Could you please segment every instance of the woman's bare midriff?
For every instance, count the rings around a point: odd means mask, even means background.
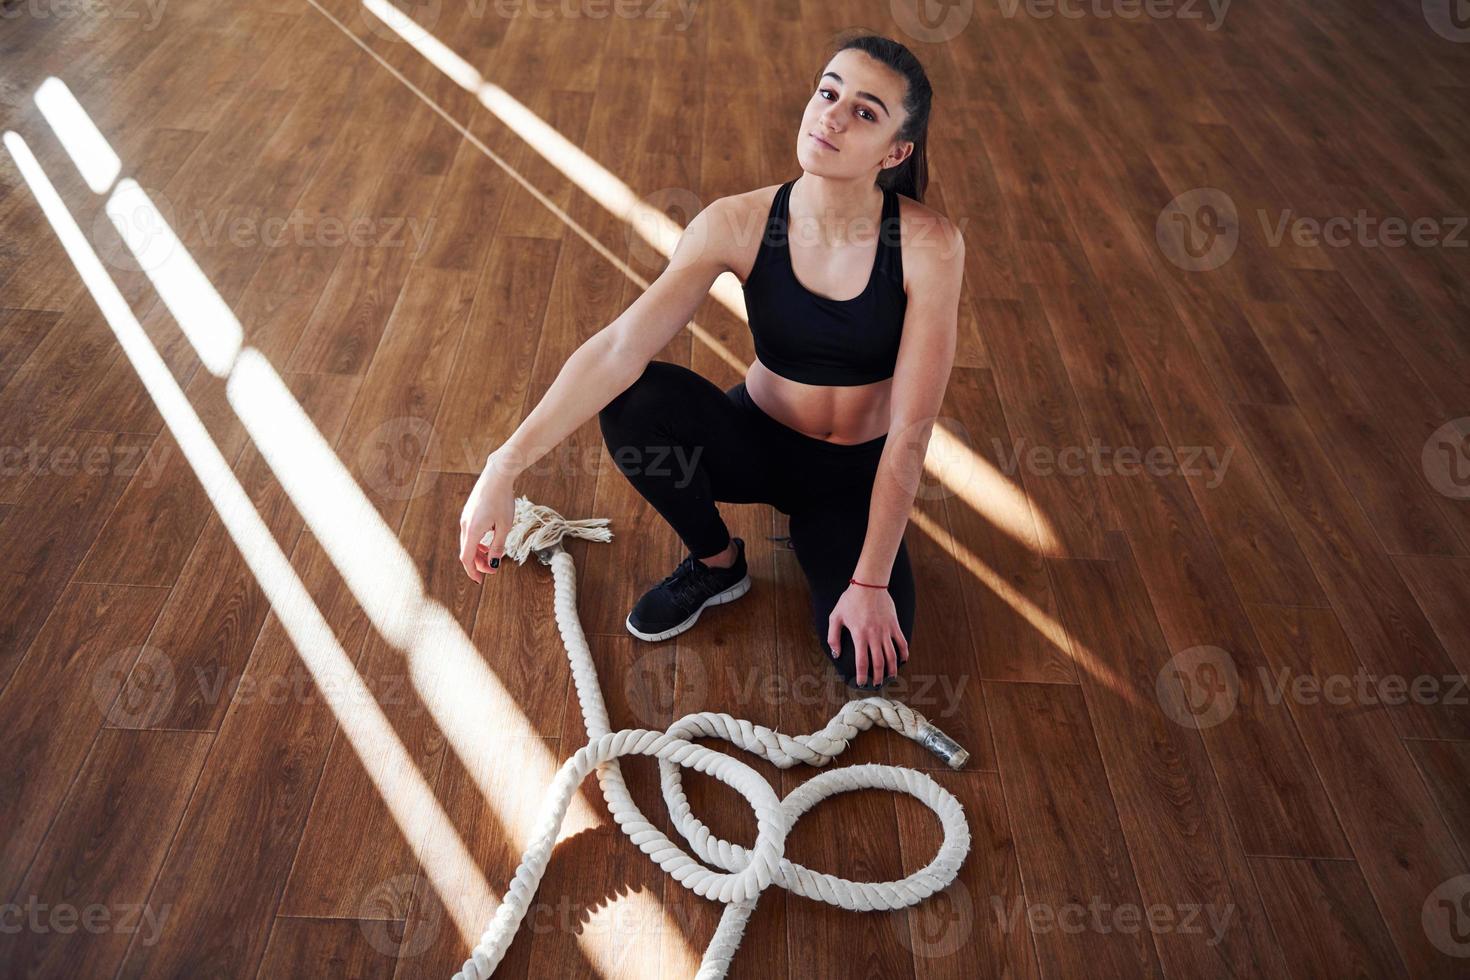
[[[745,377],[746,389],[751,398],[763,412],[786,426],[811,437],[839,444],[857,444],[875,439],[888,431],[889,399],[892,378],[862,386],[814,386],[795,382],[776,374],[756,359],[752,363]]]
[[[888,431],[891,378],[865,385],[853,386],[821,386],[798,383],[775,373],[756,358],[750,366],[745,377],[746,391],[762,411],[788,427],[811,437],[839,444],[857,444],[875,439]],[[768,214],[777,187],[746,193],[745,200],[754,219]],[[759,247],[757,239],[740,262],[744,269],[733,270],[743,284],[754,264]],[[854,290],[845,286],[836,292],[851,294]],[[859,272],[870,264],[864,263]]]

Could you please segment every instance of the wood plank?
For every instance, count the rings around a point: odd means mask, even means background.
[[[961,801],[972,833],[971,851],[953,885],[908,909],[909,925],[908,939],[916,976],[933,978],[1004,977],[1037,977],[1039,973],[1029,930],[1010,917],[1026,901],[999,775],[991,773],[965,772],[936,778]],[[905,872],[912,873],[928,863],[942,843],[942,831],[929,808],[904,795],[897,798],[901,848]]]
[[[161,590],[73,585],[62,593],[39,635],[0,694],[0,714],[7,737],[8,772],[0,798],[0,814],[7,829],[0,861],[0,894],[14,895],[114,702],[121,681],[138,657],[149,653],[144,644],[166,596]]]
[[[1470,861],[1470,793],[1466,792],[1470,784],[1470,743],[1433,740],[1408,739],[1404,743],[1434,795],[1451,833],[1466,858]]]
[[[1460,554],[1464,550],[1454,528],[1437,509],[1436,495],[1410,461],[1395,446],[1391,435],[1378,420],[1380,408],[1369,400],[1335,354],[1335,345],[1316,325],[1315,319],[1286,304],[1247,304],[1247,313],[1262,339],[1273,351],[1294,393],[1296,403],[1377,534],[1383,550],[1391,554]],[[1422,437],[1415,448],[1422,449]]]
[[[119,975],[134,977],[169,971],[192,974],[226,971],[253,974],[261,961],[280,892],[296,849],[336,721],[332,708],[311,671],[324,669],[328,652],[339,646],[349,665],[362,647],[368,621],[319,544],[309,535],[302,535],[291,561],[326,624],[328,634],[312,637],[312,645],[299,655],[282,621],[274,613],[267,619],[244,677],[275,681],[288,695],[233,700],[216,737],[215,755],[234,759],[230,767],[206,765],[149,899],[174,910],[156,943],[131,946]],[[235,856],[227,862],[217,858],[226,851]]]
[[[359,759],[357,748],[339,731],[332,744],[281,902],[279,916],[354,917],[382,884],[417,872],[416,851],[428,818],[415,810],[429,800],[384,800],[374,777],[393,757]],[[435,685],[449,673],[447,664],[438,669],[415,665],[410,657],[373,632],[358,665],[365,688],[430,786],[436,781],[450,743],[436,722]],[[472,635],[480,590],[458,566],[458,539],[444,530],[453,527],[474,480],[464,475],[424,476],[422,493],[411,499],[402,534],[404,547],[415,559],[427,595],[439,598],[467,635]],[[503,651],[534,649],[507,641],[505,619],[487,614],[485,632],[472,642],[475,650],[485,650],[498,677],[505,683],[507,662],[519,661],[542,676],[545,711],[523,701],[518,705],[544,734],[559,736],[561,702],[567,671],[545,657],[505,656]],[[538,586],[517,579],[517,592]],[[352,862],[342,862],[342,853],[354,853]],[[349,823],[340,818],[346,811],[355,814]],[[552,642],[548,631],[540,629],[541,639]],[[521,603],[535,597],[518,594]]]
[[[1405,977],[1404,969],[1358,866],[1354,862],[1285,858],[1253,858],[1249,860],[1293,976],[1339,976]]]
[[[990,370],[959,369],[951,374],[946,410],[954,426],[943,426],[957,451],[948,450],[949,442],[931,443],[932,461],[940,476],[932,491],[942,498],[959,548],[960,585],[969,620],[975,672],[982,679],[1073,683],[1077,682],[1068,641],[1057,620],[1056,605],[1043,558],[1042,540],[1051,540],[1054,532],[1049,520],[1042,521],[1023,490],[1021,475],[1011,465],[1023,448],[1011,437]]]
[[[1409,683],[1420,677],[1439,678],[1442,685],[1459,673],[1387,557],[1377,553],[1371,526],[1331,468],[1297,410],[1237,404],[1234,411],[1277,497],[1332,603],[1332,608],[1363,664],[1380,676],[1399,676]],[[1470,706],[1435,699],[1428,703],[1407,699],[1384,707],[1402,736],[1465,738],[1470,729]]]
[[[77,298],[0,391],[0,419],[4,419],[4,445],[48,454],[56,449],[61,435],[84,400],[95,372],[121,354],[111,330],[89,296]],[[30,466],[0,470],[0,502],[21,503],[26,499],[27,491],[36,477]]]
[[[1102,556],[1104,530],[1115,526],[1097,479],[1085,470],[1058,469],[1058,454],[1069,450],[1075,454],[1085,442],[1085,429],[1054,338],[1041,310],[1039,293],[1032,287],[1025,287],[1026,304],[981,301],[981,320],[987,324],[986,345],[994,358],[1012,367],[994,377],[1011,433],[1026,464],[1021,479],[1040,521],[1044,519],[1054,531],[1050,540],[1041,540],[1044,555],[1053,556]]]
[[[1395,555],[1391,560],[1435,631],[1447,654],[1463,675],[1470,676],[1470,559],[1420,555]]]
[[[1272,666],[1293,683],[1287,702],[1313,757],[1389,933],[1411,976],[1446,977],[1462,975],[1461,965],[1435,947],[1420,918],[1427,897],[1445,881],[1467,872],[1467,857],[1456,846],[1430,792],[1415,772],[1412,758],[1395,731],[1390,712],[1380,709],[1379,687],[1368,687],[1366,696],[1341,696],[1342,682],[1326,687],[1331,678],[1355,678],[1362,667],[1343,627],[1330,610],[1275,606],[1251,606],[1248,610]]]
[[[454,363],[448,394],[434,421],[439,447],[427,466],[452,472],[481,473],[489,455],[512,435],[524,416],[528,390],[532,385],[530,371],[552,281],[548,272],[556,266],[561,243],[538,238],[498,237],[486,257],[486,264],[460,352]],[[539,465],[540,470],[567,457],[552,455]]]
[[[1227,974],[1280,975],[1285,963],[1265,918],[1236,828],[1247,815],[1267,823],[1304,823],[1300,837],[1328,850],[1345,854],[1346,846],[1304,750],[1277,767],[1294,783],[1271,788],[1232,781],[1236,819],[1232,821],[1227,797],[1216,783],[1216,770],[1199,731],[1215,722],[1214,716],[1197,718],[1181,708],[1171,658],[1126,541],[1114,534],[1115,561],[1051,560],[1063,617],[1087,660],[1101,668],[1084,672],[1083,687],[1114,799],[1145,902],[1199,911],[1202,920],[1220,931],[1179,929],[1160,933],[1154,938],[1165,972],[1187,975]],[[1218,757],[1229,758],[1226,738],[1218,738],[1215,746]]]
[[[1049,291],[1043,305],[1064,342],[1068,373],[1074,380],[1090,436],[1106,447],[1118,447],[1116,455],[1102,455],[1096,464],[1108,478],[1100,479],[1118,510],[1169,646],[1177,654],[1203,646],[1224,649],[1238,666],[1241,691],[1230,732],[1207,731],[1205,739],[1247,853],[1336,856],[1341,846],[1324,796],[1303,768],[1301,746],[1287,713],[1261,696],[1253,671],[1261,662],[1238,599],[1184,479],[1182,461],[1166,450],[1162,464],[1148,462],[1156,447],[1170,448],[1119,338],[1114,319],[1097,294],[1082,284]],[[1131,448],[1145,465],[1129,466],[1122,448]],[[1271,801],[1265,813],[1259,809],[1263,801]],[[1277,803],[1283,794],[1293,799]]]
[[[161,691],[152,686],[151,665],[143,664],[126,678],[122,698],[136,708],[125,717],[114,717],[109,723],[118,727],[218,731],[270,608],[264,584],[258,581],[225,520],[216,512],[210,513],[198,541],[180,571],[178,585],[170,593],[151,638],[152,646],[166,657],[176,683]],[[236,477],[274,540],[287,552],[293,549],[305,526],[303,520],[258,447],[252,445],[243,450]],[[328,444],[336,441],[355,394],[359,379],[318,375],[291,375],[284,379]]]
[[[1011,823],[1024,888],[1026,907],[1019,912],[1032,935],[1042,976],[1104,975],[1163,976],[1153,938],[1138,928],[1122,929],[1122,914],[1139,923],[1143,907],[1134,864],[1114,806],[1083,691],[1079,686],[988,682],[984,685],[990,707],[1002,785],[1009,812],[1026,816]],[[1086,906],[1104,910],[1090,921]]]
[[[6,602],[0,608],[0,688],[9,681],[118,500],[143,455],[148,440],[145,436],[91,432],[67,433],[62,444],[38,443],[36,474],[25,497],[9,515],[5,525],[6,545],[2,568],[6,575]]]
[[[0,309],[0,390],[15,376],[21,364],[26,361],[61,318],[60,314],[53,311],[18,309]],[[7,459],[7,469],[12,465]]]
[[[407,961],[403,956],[406,950],[397,939],[396,924],[393,920],[341,919],[319,919],[282,916],[276,919],[258,976],[270,977],[305,971],[324,980],[392,980],[396,966]]]
[[[335,248],[342,253],[286,367],[292,371],[362,375],[374,355],[412,264],[427,250],[438,226],[447,216],[437,207],[443,177],[391,174],[379,179],[374,195],[362,212],[342,215],[338,225],[323,225],[306,233],[308,247]]]
[[[156,937],[170,910],[148,902],[148,893],[210,747],[211,736],[176,732],[137,733],[100,731],[34,861],[13,897],[23,908],[36,910],[37,918],[27,917],[27,928],[0,933],[0,957],[13,975],[104,976],[115,972],[132,940],[146,944]]]

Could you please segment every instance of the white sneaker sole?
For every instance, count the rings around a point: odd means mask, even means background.
[[[640,639],[651,642],[661,641],[683,633],[694,626],[705,608],[734,601],[748,592],[753,582],[748,574],[742,580],[728,589],[709,598],[684,621],[666,630],[655,633],[645,633],[634,627],[631,622],[631,612],[625,622],[625,626],[631,634]]]

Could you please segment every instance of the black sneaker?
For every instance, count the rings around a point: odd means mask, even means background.
[[[705,565],[691,554],[665,579],[642,596],[628,616],[625,625],[634,636],[647,641],[661,641],[682,633],[694,625],[705,607],[731,602],[745,594],[752,587],[746,564],[743,538],[733,537],[737,556],[730,568],[716,568]]]

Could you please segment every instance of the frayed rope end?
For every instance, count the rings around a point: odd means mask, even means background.
[[[514,524],[506,539],[505,555],[522,565],[532,553],[557,546],[565,536],[604,542],[612,540],[608,517],[568,521],[550,507],[534,503],[524,496],[516,497]]]

